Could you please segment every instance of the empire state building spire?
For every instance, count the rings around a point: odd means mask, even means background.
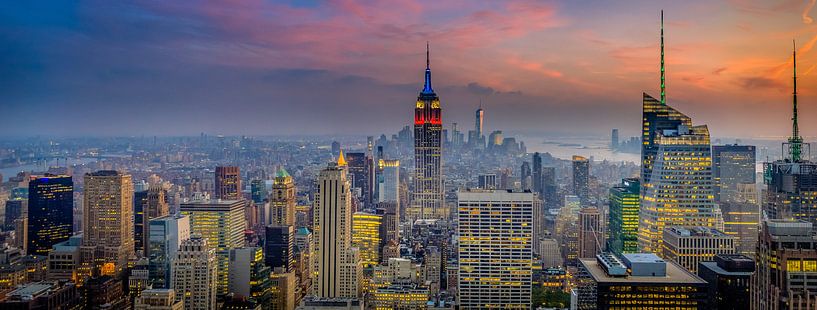
[[[422,91],[423,94],[430,94],[434,93],[431,83],[430,57],[430,53],[429,44],[427,41],[427,51],[426,56],[427,64],[425,72],[425,80],[424,87]]]

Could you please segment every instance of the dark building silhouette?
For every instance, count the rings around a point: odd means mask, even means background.
[[[73,184],[72,177],[63,175],[46,175],[41,177],[31,177],[29,184],[29,204],[27,228],[28,232],[27,255],[47,255],[53,245],[67,240],[73,233]]]
[[[739,254],[719,254],[714,257],[714,261],[699,262],[698,276],[708,282],[709,309],[750,309],[750,297],[751,277],[755,270],[755,264],[753,259],[747,256]]]
[[[284,267],[288,273],[294,271],[294,243],[295,231],[292,226],[274,226],[270,225],[265,228],[264,260],[266,265],[273,269],[280,267]]]

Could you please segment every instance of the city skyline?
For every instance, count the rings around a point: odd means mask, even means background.
[[[775,4],[744,2],[639,5],[607,2],[594,4],[510,2],[506,3],[432,6],[408,1],[389,6],[348,2],[313,3],[175,4],[129,4],[86,3],[46,8],[33,4],[10,6],[1,14],[0,37],[7,60],[0,64],[5,72],[6,113],[0,119],[6,129],[2,135],[160,135],[193,135],[203,132],[228,135],[363,134],[400,129],[394,124],[409,124],[410,99],[419,87],[424,43],[429,40],[435,57],[436,91],[446,100],[446,129],[453,122],[466,125],[481,99],[486,112],[486,128],[513,132],[567,132],[603,135],[611,128],[621,128],[623,135],[637,133],[638,92],[659,94],[657,17],[661,8],[666,9],[667,102],[686,111],[693,117],[711,125],[714,137],[785,137],[788,100],[791,38],[799,42],[801,118],[806,141],[816,128],[812,111],[814,55],[812,48],[817,41],[809,3],[791,1]],[[48,122],[53,126],[38,126],[34,120]],[[127,114],[117,123],[108,120]]]

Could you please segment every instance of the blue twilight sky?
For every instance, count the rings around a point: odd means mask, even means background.
[[[803,132],[808,138],[817,132],[817,82],[815,78],[817,26],[812,19],[814,1],[462,1],[361,1],[343,0],[321,1],[136,1],[0,1],[0,135],[174,135],[207,133],[265,135],[312,134],[374,134],[394,131],[411,122],[413,103],[422,85],[425,41],[430,41],[434,87],[442,99],[446,127],[453,121],[468,129],[480,98],[484,103],[487,130],[502,129],[507,132],[607,134],[610,128],[621,128],[624,135],[634,135],[639,128],[641,91],[657,95],[659,11],[665,9],[668,102],[693,117],[696,123],[707,123],[715,136],[783,137],[789,131],[792,39],[798,40],[798,65]]]

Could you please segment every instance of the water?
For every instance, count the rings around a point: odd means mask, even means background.
[[[638,164],[640,161],[640,154],[631,153],[613,152],[609,147],[610,139],[594,138],[560,137],[556,138],[552,137],[546,137],[523,136],[519,138],[526,143],[525,144],[529,153],[538,152],[543,153],[548,152],[553,156],[561,159],[570,160],[574,154],[586,157],[593,157],[593,159],[598,161],[605,160],[619,162],[632,162]]]
[[[23,165],[14,167],[0,168],[0,174],[2,174],[3,179],[6,180],[11,177],[22,171],[35,172],[42,172],[47,171],[49,167],[55,166],[66,167],[66,161],[68,166],[89,164],[98,160],[95,158],[67,158],[69,159],[52,160],[30,164]]]

